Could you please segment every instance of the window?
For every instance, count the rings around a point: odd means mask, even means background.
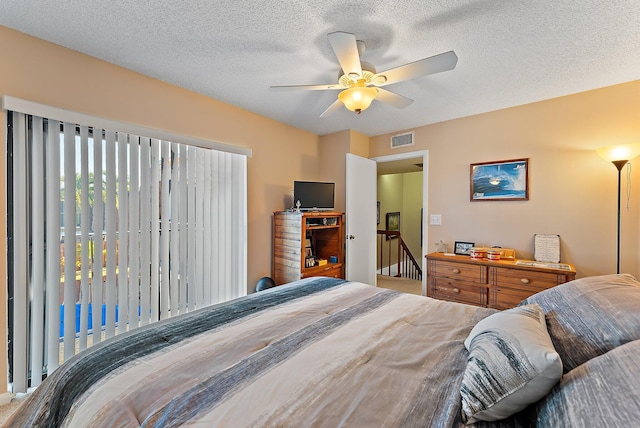
[[[8,111],[7,178],[9,255],[10,379],[14,392],[24,392],[29,384],[37,387],[42,377],[78,351],[112,336],[152,322],[246,294],[246,155],[144,136],[85,123],[71,122]]]

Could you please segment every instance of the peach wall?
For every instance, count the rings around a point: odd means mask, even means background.
[[[315,135],[128,70],[0,26],[0,50],[4,61],[0,69],[0,95],[7,95],[69,110],[229,144],[251,148],[254,154],[248,161],[248,292],[254,291],[257,278],[271,275],[271,212],[285,208],[285,197],[292,185],[294,179],[305,179],[317,176],[318,137]],[[0,331],[6,331],[6,253],[6,231],[0,227],[1,253],[0,273],[3,279],[0,288]],[[0,395],[4,391],[6,383],[6,363],[4,357],[0,357]],[[0,188],[4,194],[5,170],[2,162],[0,177]],[[6,220],[5,198],[3,194],[0,216]],[[0,343],[0,355],[6,355],[6,340]],[[0,115],[0,125],[6,130],[5,115]],[[4,130],[0,140],[3,151],[6,143]]]
[[[319,144],[319,154],[318,163],[320,166],[319,175],[319,179],[325,181],[335,182],[335,207],[336,211],[344,212],[346,209],[346,154],[348,153],[367,158],[369,157],[369,137],[352,130],[348,130],[326,135],[320,137]]]
[[[350,141],[349,152],[355,155],[367,158],[369,157],[369,137],[360,133],[356,131],[350,130]]]
[[[435,251],[435,243],[442,239],[451,248],[454,241],[470,241],[480,245],[497,245],[516,249],[518,257],[533,258],[533,236],[537,233],[560,234],[562,260],[575,265],[579,276],[613,273],[616,267],[617,172],[613,165],[600,159],[594,151],[599,147],[614,144],[640,141],[640,80],[624,84],[422,127],[415,129],[415,146],[405,149],[390,150],[389,145],[390,134],[371,138],[371,157],[393,154],[403,151],[429,150],[429,214],[442,214],[442,226],[428,226],[428,251]],[[513,159],[530,158],[530,200],[521,202],[470,202],[469,176],[470,163]],[[633,161],[630,210],[626,212],[623,199],[622,225],[621,271],[638,276],[640,272],[639,248],[640,218],[640,157]],[[627,193],[623,173],[623,195]]]
[[[319,142],[319,163],[324,166],[319,172],[318,179],[322,181],[335,182],[335,210],[341,212],[345,212],[345,181],[346,173],[345,169],[346,155],[349,151],[350,143],[350,131],[343,131],[332,134],[321,136]]]

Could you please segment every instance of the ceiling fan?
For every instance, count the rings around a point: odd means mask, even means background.
[[[382,87],[392,84],[424,76],[454,69],[457,63],[458,57],[454,52],[450,51],[400,66],[378,73],[372,65],[360,60],[360,55],[364,52],[365,46],[364,42],[357,40],[353,34],[344,32],[333,32],[328,34],[329,42],[337,58],[341,68],[337,83],[331,84],[303,85],[271,86],[274,90],[339,90],[338,99],[325,110],[319,117],[323,117],[340,108],[343,103],[346,108],[359,114],[368,107],[374,99],[401,108],[409,106],[414,100],[388,90]]]

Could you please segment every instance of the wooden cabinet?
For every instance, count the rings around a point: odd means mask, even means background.
[[[272,276],[276,286],[304,278],[316,276],[326,276],[340,278],[344,278],[344,246],[343,213],[337,212],[307,212],[303,213],[287,212],[275,212],[273,219],[273,263]],[[308,264],[312,257],[313,265]],[[332,256],[336,261],[332,262]]]
[[[486,259],[478,260],[471,259],[467,256],[446,256],[442,253],[431,253],[426,256],[427,260],[427,295],[434,298],[500,309],[507,309],[518,305],[521,301],[538,292],[574,279],[576,274],[575,269],[569,265],[569,269],[553,268],[531,265],[518,264],[518,261],[491,261]]]

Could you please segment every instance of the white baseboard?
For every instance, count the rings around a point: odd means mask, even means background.
[[[390,276],[396,276],[398,272],[398,263],[396,263],[392,265],[390,271],[388,266],[377,270],[377,274],[382,274]]]
[[[9,392],[5,392],[5,393],[0,394],[0,406],[10,403],[13,396],[13,394]]]

